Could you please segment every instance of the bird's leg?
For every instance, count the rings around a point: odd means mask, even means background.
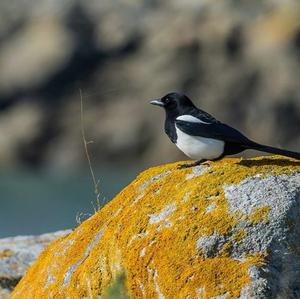
[[[188,168],[200,165],[201,164],[207,162],[205,161],[209,161],[206,159],[202,159],[200,160],[199,160],[193,163],[187,164],[183,164],[178,166],[177,168],[180,169]]]

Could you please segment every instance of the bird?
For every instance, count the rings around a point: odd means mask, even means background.
[[[218,120],[208,113],[196,107],[187,95],[176,92],[171,92],[161,98],[150,101],[150,104],[164,108],[166,115],[164,129],[170,140],[187,156],[197,162],[180,165],[179,168],[186,168],[195,166],[212,161],[217,161],[228,155],[234,155],[249,149],[285,156],[300,160],[300,153],[260,144],[248,138],[236,129]]]

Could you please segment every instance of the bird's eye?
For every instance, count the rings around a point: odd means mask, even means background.
[[[170,99],[168,98],[165,99],[165,104],[166,104],[170,103]]]

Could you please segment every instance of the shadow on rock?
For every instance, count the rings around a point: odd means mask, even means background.
[[[252,160],[248,159],[242,160],[241,161],[236,164],[238,164],[242,166],[250,167],[259,166],[264,166],[268,165],[273,166],[273,165],[278,166],[300,166],[300,161],[293,161],[289,160],[286,158],[278,158],[276,159],[268,158],[267,157],[259,160]]]

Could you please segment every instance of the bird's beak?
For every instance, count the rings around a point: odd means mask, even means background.
[[[165,106],[163,102],[161,100],[157,99],[150,101],[150,104],[155,105],[162,107],[164,107]]]

